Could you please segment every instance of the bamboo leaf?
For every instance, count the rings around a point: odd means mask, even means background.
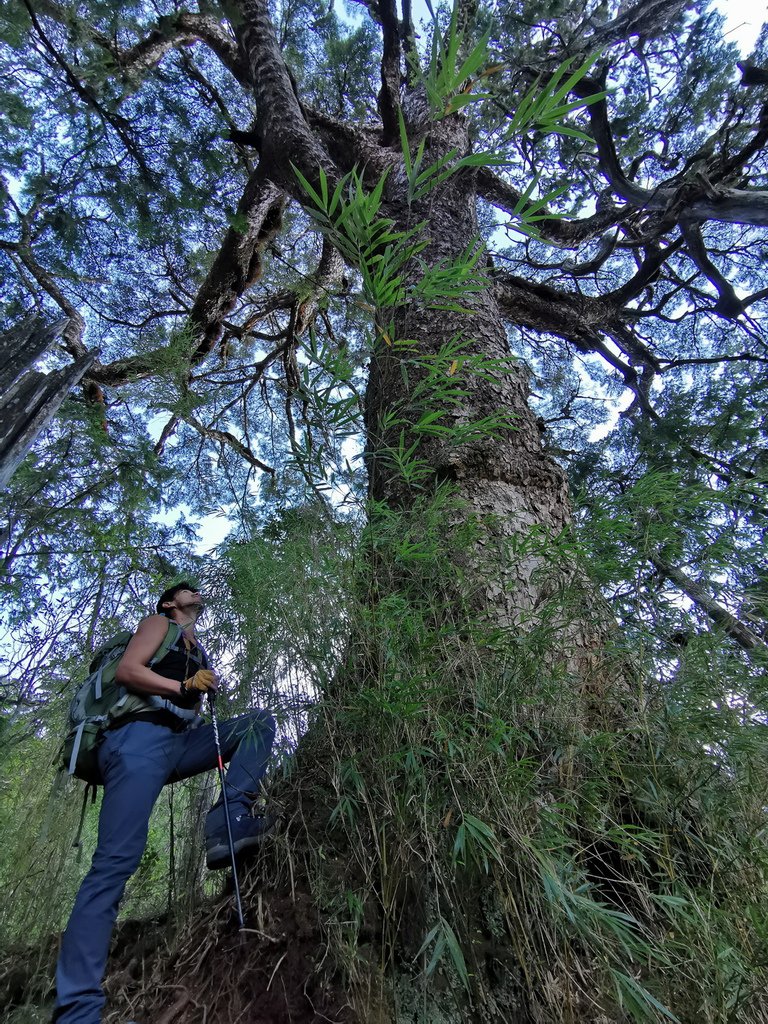
[[[595,52],[588,56],[581,66],[574,72],[567,79],[553,95],[552,99],[555,103],[559,103],[562,98],[570,92],[573,88],[588,72],[600,57],[600,52]],[[571,61],[565,61],[558,71],[563,74]]]
[[[403,154],[406,169],[406,173],[409,179],[411,178],[413,169],[411,158],[409,142],[405,123],[401,108],[399,105],[397,109],[399,131],[401,147]]]
[[[667,1007],[663,1004],[635,979],[629,975],[614,968],[608,968],[614,980],[620,1005],[628,1002],[633,1009],[633,1015],[640,1019],[647,1019],[647,1009],[651,1008],[676,1024],[680,1024],[679,1018]]]
[[[322,201],[322,209],[327,210],[328,208],[328,183],[326,175],[322,166],[318,166],[318,171],[320,186]]]
[[[479,71],[486,58],[490,32],[486,32],[478,41],[470,54],[465,60],[459,69],[455,77],[458,83],[462,83],[471,78]]]
[[[529,214],[534,214],[549,203],[568,191],[570,186],[567,184],[555,189],[536,200],[524,209],[522,215],[525,220]]]
[[[451,959],[464,988],[469,992],[470,988],[469,977],[464,956],[457,938],[453,930],[447,921],[443,920],[443,924],[446,944],[451,956]]]
[[[290,164],[304,190],[310,197],[319,209],[325,209],[324,205],[320,196],[301,172],[293,163]]]

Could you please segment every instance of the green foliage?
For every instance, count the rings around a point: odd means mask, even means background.
[[[104,408],[71,402],[18,473],[4,501],[2,594],[8,668],[4,679],[2,849],[0,883],[15,895],[2,940],[41,936],[59,928],[79,876],[68,850],[78,808],[69,796],[44,836],[44,805],[69,677],[100,638],[147,612],[161,583],[192,566],[211,595],[211,651],[225,662],[232,713],[263,703],[278,712],[284,763],[308,823],[304,863],[350,992],[372,991],[372,958],[385,977],[447,994],[464,1020],[478,1015],[490,969],[509,978],[514,1013],[561,1022],[594,1018],[755,1024],[765,975],[765,676],[760,660],[742,653],[651,566],[652,554],[677,563],[765,634],[765,378],[761,345],[691,306],[690,265],[677,257],[674,282],[653,279],[626,313],[667,368],[653,417],[616,414],[626,383],[595,360],[527,327],[510,333],[510,356],[488,358],[465,325],[496,271],[485,267],[493,216],[481,210],[482,236],[457,240],[455,257],[437,259],[423,210],[486,167],[498,170],[520,195],[509,214],[529,237],[493,257],[546,296],[568,270],[537,242],[536,224],[565,211],[605,210],[604,181],[583,121],[584,104],[606,98],[622,163],[651,188],[663,181],[663,160],[685,162],[711,131],[720,103],[735,104],[728,137],[743,146],[758,107],[728,91],[734,53],[719,43],[716,15],[692,10],[663,37],[611,44],[599,62],[617,67],[609,92],[571,103],[567,93],[591,68],[576,29],[601,31],[621,9],[526,1],[459,29],[458,5],[434,26],[423,71],[411,70],[435,120],[414,125],[403,103],[392,171],[371,180],[367,170],[305,178],[306,213],[294,207],[204,360],[189,361],[200,339],[181,325],[229,226],[245,237],[249,221],[235,214],[254,156],[224,138],[253,117],[247,95],[202,44],[174,51],[146,75],[119,74],[95,32],[129,50],[150,31],[171,31],[174,5],[88,3],[50,28],[60,52],[98,97],[108,118],[81,102],[40,49],[13,52],[34,38],[22,8],[3,7],[4,204],[9,242],[28,229],[56,287],[89,318],[88,343],[101,346],[103,363],[140,354],[140,378],[107,391]],[[487,442],[514,444],[515,421],[506,410],[464,416],[475,387],[520,371],[525,361],[552,449],[567,465],[579,500],[576,528],[557,537],[537,522],[511,536],[497,516],[470,514],[450,481],[436,478],[435,449],[463,457]],[[280,42],[307,106],[364,125],[375,110],[379,34],[372,22],[350,27],[314,0],[281,7]],[[176,799],[180,833],[172,877],[168,806],[160,804],[125,913],[187,912],[201,894],[199,824],[211,795],[203,780]],[[365,455],[409,496],[406,502],[366,501],[354,443],[363,432],[365,362],[372,356],[392,361],[397,390],[376,421],[380,443]],[[619,665],[623,688],[612,700],[582,692],[562,650],[571,629],[603,612],[586,578],[600,586],[620,625],[597,657],[606,676]],[[577,308],[634,276],[651,217],[623,209],[616,261],[606,275],[581,276],[569,291]],[[723,229],[716,260],[736,265],[743,290],[763,288],[762,247],[737,227]],[[53,305],[6,247],[0,299],[10,320],[33,302]],[[431,350],[393,324],[424,308],[457,319]],[[200,558],[190,513],[236,523],[214,557]],[[349,278],[317,288],[318,232],[345,256]],[[429,154],[450,119],[469,119],[474,152]],[[227,434],[273,465],[260,477],[227,447]],[[313,327],[292,338],[301,304],[318,299]],[[528,580],[550,582],[536,608],[523,605]],[[689,361],[717,352],[731,361],[715,368]],[[401,201],[419,217],[396,224],[392,207]],[[590,259],[601,241],[588,237],[573,257]],[[563,60],[550,46],[555,34],[574,56]],[[95,841],[93,811],[86,821],[86,853]],[[509,624],[486,614],[490,605],[509,610]]]
[[[501,409],[487,416],[469,419],[460,417],[460,411],[465,407],[473,380],[490,379],[506,370],[508,361],[491,357],[472,351],[468,342],[457,336],[447,341],[434,353],[422,353],[415,342],[396,342],[393,347],[400,357],[400,371],[406,384],[407,396],[400,402],[394,402],[381,417],[380,426],[383,436],[395,438],[395,443],[380,445],[375,456],[379,463],[387,466],[412,490],[422,490],[434,480],[434,467],[421,451],[423,440],[435,439],[452,446],[468,445],[483,439],[503,436],[515,424],[508,411]]]
[[[293,168],[301,184],[317,208],[313,214],[321,229],[353,265],[359,267],[362,279],[362,298],[369,310],[397,308],[407,301],[406,285],[401,271],[412,258],[425,249],[428,243],[426,239],[414,240],[424,226],[420,224],[407,231],[395,231],[393,219],[379,216],[387,174],[383,175],[369,193],[355,170],[339,180],[331,195],[325,171],[319,167],[319,193],[297,168]]]
[[[507,140],[515,140],[531,129],[536,129],[546,134],[566,135],[582,141],[590,141],[589,136],[582,131],[566,123],[567,116],[606,97],[606,92],[598,92],[582,99],[563,102],[573,89],[589,72],[599,58],[600,54],[592,54],[575,71],[570,70],[574,63],[573,59],[565,60],[544,83],[537,81],[521,99],[511,117],[507,131]]]
[[[487,94],[479,94],[472,91],[477,81],[501,71],[500,66],[493,66],[480,70],[487,61],[489,32],[476,41],[467,56],[461,56],[465,41],[463,33],[459,29],[459,4],[457,0],[453,5],[449,24],[445,39],[441,32],[437,18],[433,17],[429,59],[426,72],[422,72],[420,64],[413,62],[412,69],[417,81],[423,86],[429,103],[432,119],[438,120],[457,112],[469,104],[487,98]]]
[[[406,127],[402,112],[398,109],[400,139],[408,188],[407,197],[409,206],[414,202],[422,199],[462,169],[481,166],[496,167],[504,166],[507,162],[504,157],[490,153],[472,153],[459,158],[457,150],[453,149],[425,168],[423,167],[427,138],[421,138],[415,154],[411,153]]]
[[[439,921],[428,933],[421,948],[416,956],[420,956],[434,943],[430,960],[425,969],[426,976],[431,975],[447,952],[458,977],[464,988],[469,991],[471,986],[465,958],[456,935],[446,918],[441,917]]]
[[[492,828],[474,816],[468,813],[463,815],[461,823],[456,833],[452,854],[455,863],[465,866],[467,857],[471,858],[479,866],[481,865],[488,874],[490,862],[501,860],[498,843]]]

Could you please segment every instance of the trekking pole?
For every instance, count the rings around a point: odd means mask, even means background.
[[[234,885],[236,905],[240,931],[244,929],[244,922],[232,832],[231,822],[222,754],[220,742],[217,717],[214,702],[215,691],[208,689],[208,697],[218,761],[218,769],[222,792],[223,805],[230,853]]]

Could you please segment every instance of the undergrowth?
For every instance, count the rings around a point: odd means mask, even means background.
[[[364,1003],[371,988],[371,971],[381,972],[404,1001],[432,986],[431,1000],[447,985],[458,1008],[507,1020],[516,1007],[536,1021],[612,1020],[753,1021],[763,1019],[757,996],[766,979],[762,968],[765,939],[764,757],[755,757],[763,726],[711,709],[698,720],[689,677],[686,708],[679,704],[683,680],[664,685],[646,677],[643,686],[606,695],[606,718],[587,721],[576,710],[571,680],[552,673],[522,636],[504,635],[455,602],[457,553],[466,539],[441,530],[452,497],[445,488],[405,513],[371,519],[377,559],[388,563],[399,585],[350,608],[350,642],[336,689],[324,695],[307,738],[316,761],[327,766],[327,827],[331,844],[352,859],[332,894],[325,890],[323,856],[315,864],[330,948]],[[382,959],[369,961],[372,928]],[[421,538],[416,548],[408,544],[412,528]]]

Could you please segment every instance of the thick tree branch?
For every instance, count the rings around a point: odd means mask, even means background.
[[[383,131],[382,143],[389,145],[399,137],[399,125],[398,120],[401,65],[400,27],[398,22],[396,0],[380,0],[379,7],[383,41],[383,53],[381,67],[381,88],[378,99],[379,112],[382,119]]]
[[[768,85],[768,69],[757,66],[750,60],[737,62],[737,66],[742,73],[742,78],[740,84],[745,87],[749,87],[757,85]]]
[[[208,46],[241,84],[245,86],[250,85],[248,64],[242,59],[236,40],[225,25],[214,16],[179,10],[171,15],[161,17],[155,27],[149,28],[145,37],[130,48],[121,50],[110,37],[78,19],[78,32],[109,53],[117,69],[125,76],[133,80],[139,79],[159,63],[171,50],[201,42]],[[53,0],[34,0],[37,13],[50,18],[67,27],[71,25],[71,12]]]
[[[768,191],[732,188],[725,179],[731,178],[743,165],[734,158],[723,165],[717,173],[703,178],[687,172],[652,190],[642,188],[629,180],[620,165],[610,126],[607,103],[604,99],[591,104],[588,109],[593,136],[597,145],[601,170],[617,194],[631,205],[641,210],[659,212],[668,222],[716,220],[726,222],[768,226]],[[754,137],[738,156],[745,162],[763,146],[768,138],[768,105],[761,112],[758,129]],[[604,89],[605,81],[584,77],[573,90],[582,99]]]
[[[657,554],[650,554],[649,560],[659,572],[683,592],[698,606],[740,646],[747,651],[758,649],[768,652],[764,643],[747,627],[723,606],[713,599],[702,585]]]
[[[632,278],[619,288],[607,294],[605,299],[614,303],[618,306],[623,306],[642,293],[644,289],[656,279],[668,258],[682,247],[682,239],[678,239],[665,248],[655,243],[648,246],[646,255],[636,273]]]
[[[718,292],[718,299],[714,307],[714,311],[729,319],[736,319],[744,310],[744,306],[733,287],[726,279],[709,257],[701,233],[700,226],[696,223],[683,219],[681,223],[681,228],[687,247],[688,254],[696,266],[707,278]]]
[[[257,171],[249,180],[237,213],[248,224],[245,230],[229,229],[213,264],[198,292],[188,318],[196,342],[190,356],[192,365],[201,361],[208,355],[224,331],[241,336],[249,336],[255,324],[272,312],[295,308],[297,300],[295,291],[281,292],[239,326],[227,324],[226,317],[246,290],[253,285],[260,275],[262,253],[280,227],[284,195],[274,184],[263,179]],[[297,312],[297,333],[302,333],[310,324],[322,299],[340,280],[343,268],[341,258],[331,244],[324,241],[319,267],[309,280],[311,288],[301,299]],[[158,352],[149,352],[115,361],[107,365],[97,364],[88,376],[101,385],[116,386],[157,373]],[[259,372],[252,374],[253,383],[258,380],[266,367],[283,352],[285,344],[264,360]]]
[[[402,8],[403,16],[401,24],[401,38],[409,80],[419,67],[420,61],[412,15],[412,0],[402,0]]]
[[[37,261],[30,245],[25,242],[14,243],[13,248],[18,258],[37,284],[48,294],[66,315],[69,321],[62,334],[65,349],[77,360],[82,359],[89,354],[83,342],[85,323],[82,316],[56,282],[55,278]]]
[[[516,326],[559,337],[574,345],[581,352],[599,354],[607,363],[621,374],[625,384],[634,394],[640,407],[651,416],[655,415],[649,401],[650,383],[660,368],[657,359],[633,334],[614,305],[602,299],[560,291],[546,284],[497,273],[494,277],[494,293],[503,317]],[[629,359],[625,363],[600,336],[608,336]],[[636,366],[641,366],[642,374],[638,374]]]
[[[264,463],[253,454],[250,449],[229,432],[212,427],[207,427],[191,415],[187,414],[179,417],[196,430],[204,437],[229,447],[252,466],[271,475],[275,473],[274,468]]]
[[[323,238],[321,257],[317,270],[312,278],[312,287],[309,294],[301,298],[297,306],[294,329],[296,335],[304,333],[312,323],[322,300],[329,294],[342,279],[344,264],[340,254],[327,238]]]
[[[284,195],[273,182],[263,177],[260,166],[249,178],[238,206],[236,224],[228,229],[215,260],[197,294],[188,318],[200,340],[193,354],[193,363],[202,358],[212,349],[222,332],[224,319],[234,307],[236,300],[258,280],[262,270],[261,255],[281,228]]]
[[[562,264],[562,269],[566,271],[573,277],[582,277],[593,274],[600,270],[604,263],[613,254],[619,235],[618,227],[606,231],[601,237],[597,251],[593,257],[580,263],[577,259],[565,259]]]
[[[593,216],[577,220],[569,220],[552,215],[544,208],[538,212],[545,217],[551,216],[551,220],[543,220],[537,223],[537,230],[547,240],[564,247],[572,248],[601,235],[609,228],[621,222],[626,215],[612,206],[597,211]],[[511,216],[517,216],[514,212],[517,204],[522,198],[522,193],[487,168],[481,168],[477,174],[477,192],[480,197]]]
[[[609,123],[607,102],[604,98],[592,103],[588,108],[593,137],[597,145],[600,167],[616,194],[635,207],[647,209],[654,208],[661,208],[664,204],[651,205],[654,199],[654,193],[635,184],[628,179],[620,165]],[[605,77],[598,80],[584,77],[573,90],[581,99],[605,91]]]
[[[644,42],[669,32],[671,25],[678,21],[689,5],[688,0],[639,0],[628,8],[621,4],[616,18],[602,26],[595,29],[592,22],[582,24],[575,34],[577,39],[582,40],[582,52],[595,52],[628,40],[633,37],[639,37]],[[588,34],[588,25],[594,29]]]
[[[213,263],[198,291],[188,317],[194,339],[194,346],[190,354],[191,364],[199,362],[211,351],[223,332],[226,318],[242,295],[260,277],[262,253],[280,228],[284,195],[273,183],[264,178],[258,169],[248,180],[237,210],[237,225],[229,228]],[[88,375],[90,379],[102,385],[115,386],[157,373],[157,352],[149,352],[94,366]]]
[[[717,154],[717,144],[720,140],[720,136],[717,132],[714,138],[706,142],[702,148],[706,151],[713,166],[710,173],[717,176],[717,180],[728,180],[734,175],[738,175],[748,164],[752,158],[758,155],[764,148],[768,142],[768,100],[762,106],[759,114],[755,133],[742,149],[727,160],[721,160]],[[714,142],[714,162],[709,152],[709,148]]]
[[[239,29],[244,49],[248,57],[256,102],[258,131],[262,141],[261,156],[266,174],[298,199],[304,198],[292,165],[299,169],[310,182],[317,182],[319,167],[323,169],[334,185],[337,177],[335,166],[307,122],[279,47],[272,23],[267,0],[235,0],[243,20]]]
[[[247,87],[250,83],[249,67],[241,55],[235,39],[221,21],[212,16],[184,11],[180,11],[162,20],[162,24],[151,31],[145,38],[128,50],[113,52],[116,62],[121,70],[132,78],[139,77],[158,64],[170,50],[200,42],[206,44],[240,83]]]
[[[366,179],[372,178],[377,181],[384,171],[392,166],[392,151],[380,145],[377,138],[379,134],[378,130],[367,129],[332,117],[321,111],[310,107],[303,107],[308,124],[319,137],[323,145],[340,171],[346,173],[356,166],[360,167]]]

